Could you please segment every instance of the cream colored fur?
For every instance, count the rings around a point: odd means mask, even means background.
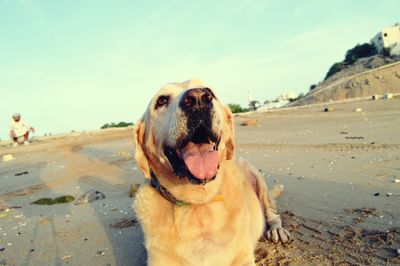
[[[254,265],[254,247],[263,233],[267,221],[267,235],[273,240],[287,242],[289,234],[282,226],[280,218],[276,211],[273,197],[269,195],[267,186],[263,178],[254,167],[245,161],[237,162],[234,158],[234,141],[233,118],[230,110],[217,99],[213,100],[214,110],[212,120],[214,129],[220,133],[219,158],[220,166],[216,179],[204,185],[193,185],[185,179],[180,179],[174,175],[162,148],[165,143],[172,145],[179,136],[185,133],[186,118],[178,106],[179,99],[185,91],[191,88],[206,87],[200,80],[192,80],[181,83],[167,84],[154,96],[141,120],[136,125],[135,137],[136,143],[136,160],[145,177],[150,178],[150,169],[155,173],[161,183],[175,198],[189,203],[191,205],[179,207],[164,199],[154,188],[147,184],[140,188],[135,199],[134,208],[144,233],[149,265]],[[155,103],[160,95],[171,95],[169,105],[155,110]],[[223,195],[223,201],[212,200],[217,195]],[[273,194],[280,194],[281,188],[276,187]]]

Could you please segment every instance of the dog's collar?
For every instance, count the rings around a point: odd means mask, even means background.
[[[158,180],[157,176],[155,175],[153,171],[150,171],[151,175],[151,180],[150,182],[152,187],[153,187],[167,200],[172,203],[176,206],[180,207],[190,205],[192,204],[187,202],[176,199],[164,186],[162,186]],[[217,195],[210,201],[221,201],[223,200],[223,196],[221,195]]]
[[[151,186],[153,186],[165,199],[169,201],[175,205],[179,207],[184,206],[190,205],[191,204],[177,199],[163,186],[161,185],[153,171],[151,171]]]

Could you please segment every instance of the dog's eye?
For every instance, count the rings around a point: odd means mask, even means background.
[[[169,98],[169,96],[168,96],[162,95],[164,96],[160,96],[157,100],[155,108],[156,109],[165,105],[168,104]]]

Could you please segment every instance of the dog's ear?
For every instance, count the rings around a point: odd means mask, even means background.
[[[228,136],[225,144],[226,148],[226,158],[227,160],[231,160],[234,156],[235,143],[234,140],[234,126],[233,115],[229,107],[225,106],[223,106],[223,111],[226,124],[227,128],[226,129],[227,136]]]
[[[145,123],[143,119],[141,119],[136,123],[135,128],[135,144],[136,148],[135,153],[135,158],[138,165],[141,170],[146,178],[150,178],[150,168],[148,160],[146,154],[144,150],[146,131],[146,127]]]

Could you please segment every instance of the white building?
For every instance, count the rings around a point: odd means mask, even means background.
[[[292,92],[288,92],[288,93],[283,94],[277,97],[275,101],[287,101],[298,98],[299,95],[296,93]]]
[[[284,100],[286,101],[280,101],[272,102],[265,104],[261,106],[256,110],[259,112],[263,112],[268,110],[275,109],[283,107],[289,103],[291,101]]]
[[[400,42],[398,43],[393,47],[391,49],[390,53],[391,55],[400,56]]]
[[[400,24],[396,23],[394,26],[382,29],[372,40],[371,38],[371,43],[375,46],[379,53],[380,52],[381,52],[383,48],[392,48],[400,44]]]
[[[272,109],[275,109],[283,107],[290,103],[290,100],[293,100],[299,97],[299,94],[293,92],[289,92],[278,96],[274,101],[267,103],[261,106],[257,109],[257,111],[262,112]]]

